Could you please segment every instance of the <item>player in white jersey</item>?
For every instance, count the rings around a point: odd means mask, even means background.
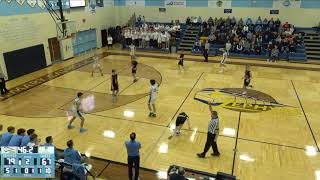
[[[72,124],[75,119],[78,118],[81,120],[80,127],[80,133],[82,133],[86,131],[87,130],[83,128],[85,119],[84,120],[83,114],[84,114],[82,110],[81,100],[82,100],[83,93],[79,92],[78,94],[77,92],[77,97],[73,100],[72,105],[72,110],[71,108],[72,116],[72,117],[67,127],[68,129],[72,129],[75,127]]]
[[[221,68],[220,72],[223,73],[224,71],[225,65],[228,55],[228,51],[225,49],[223,49],[222,61],[221,59],[220,64],[220,68]]]
[[[103,76],[102,67],[101,63],[100,65],[100,60],[98,56],[97,55],[96,53],[93,58],[93,67],[92,71],[91,76],[93,76],[95,71],[98,70],[100,71],[101,76]]]
[[[134,44],[133,43],[128,47],[130,48],[130,52],[131,60],[133,61],[135,58],[135,54],[136,48]]]
[[[149,97],[148,106],[150,113],[149,112],[149,117],[156,117],[156,109],[155,105],[157,93],[158,93],[158,85],[155,80],[151,79],[153,80],[150,80],[151,87],[150,90]]]

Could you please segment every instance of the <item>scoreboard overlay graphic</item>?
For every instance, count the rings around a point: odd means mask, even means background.
[[[54,147],[48,146],[26,146],[24,147],[1,147],[1,177],[7,177],[5,178],[13,177],[17,178],[21,177],[26,178],[54,178],[55,176],[54,166],[55,162]]]

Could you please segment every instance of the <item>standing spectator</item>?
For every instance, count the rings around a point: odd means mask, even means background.
[[[27,145],[30,141],[30,139],[31,135],[35,133],[35,130],[33,129],[28,129],[27,131],[27,135],[22,138],[21,145],[19,146],[27,146]]]
[[[142,30],[141,35],[142,43],[141,41],[141,46],[142,48],[146,48],[146,36],[147,32],[144,30]]]
[[[197,156],[200,158],[205,158],[205,156],[210,147],[211,146],[213,150],[214,154],[213,152],[211,155],[216,156],[220,156],[220,154],[218,150],[217,141],[217,140],[219,133],[219,120],[217,111],[213,111],[212,107],[212,103],[214,102],[208,102],[209,108],[209,110],[211,114],[211,119],[208,126],[208,130],[206,143],[204,149],[202,153],[198,153]]]
[[[205,49],[204,47],[205,51],[209,52],[210,48],[210,44],[208,40],[205,42]]]
[[[203,55],[205,59],[204,62],[208,62],[208,58],[209,54],[208,56],[208,50],[205,50],[204,48]]]
[[[8,88],[7,90],[6,87],[6,79],[5,81],[6,77],[5,76],[1,71],[0,69],[0,87],[1,95],[5,95],[4,94],[9,92]]]
[[[225,46],[225,48],[228,54],[229,54],[230,50],[232,46],[233,45],[229,42],[231,41],[228,41]]]
[[[277,46],[276,46],[272,49],[271,54],[271,60],[270,58],[271,62],[277,62],[275,61],[279,59],[279,50]]]
[[[113,43],[113,39],[111,35],[109,34],[107,38],[108,48],[108,49],[112,49]]]
[[[8,146],[9,143],[11,139],[14,134],[15,130],[15,128],[11,126],[10,125],[7,129],[7,132],[3,134],[2,134],[0,142],[0,146]]]
[[[140,29],[137,31],[138,43],[138,47],[141,48],[142,46],[142,33]]]
[[[41,146],[50,146],[54,147],[55,160],[56,159],[60,158],[59,157],[58,152],[56,148],[53,144],[53,140],[52,136],[48,136],[47,138],[46,136],[46,143],[45,143]]]
[[[162,47],[162,32],[160,32],[156,35],[158,35],[157,38],[158,48],[161,49]]]
[[[125,45],[124,47],[128,46],[129,44],[130,46],[129,41],[129,31],[127,29],[124,31]]]
[[[21,144],[22,138],[24,137],[25,133],[25,129],[21,128],[19,129],[18,130],[16,135],[13,135],[8,144],[8,146],[14,146],[19,147]]]
[[[150,47],[150,34],[152,34],[148,31],[147,30],[145,37],[145,47],[148,48]]]
[[[130,141],[126,141],[125,144],[127,150],[128,158],[128,172],[129,180],[133,180],[133,174],[132,169],[134,165],[135,168],[135,173],[134,180],[138,180],[139,178],[140,157],[139,150],[141,149],[141,145],[140,142],[136,141],[136,135],[134,132],[130,134]]]

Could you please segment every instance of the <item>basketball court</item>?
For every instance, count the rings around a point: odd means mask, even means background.
[[[130,132],[136,132],[138,141],[142,142],[141,157],[141,166],[158,171],[167,171],[168,167],[174,164],[202,171],[211,172],[220,171],[235,175],[239,179],[314,179],[320,171],[320,163],[318,143],[320,136],[318,117],[319,116],[320,74],[317,70],[318,65],[280,63],[272,65],[259,61],[249,61],[257,64],[251,65],[253,90],[272,98],[282,106],[269,106],[268,102],[255,106],[256,102],[249,98],[231,96],[227,94],[208,93],[204,96],[199,94],[204,89],[242,88],[246,60],[230,60],[224,73],[219,73],[219,64],[200,62],[201,57],[186,56],[185,70],[181,71],[177,65],[176,55],[166,55],[154,53],[137,53],[139,65],[137,75],[140,79],[134,84],[131,76],[130,57],[127,51],[117,50],[110,51],[100,50],[104,76],[97,73],[91,78],[92,63],[90,53],[18,78],[8,82],[8,87],[12,90],[6,99],[1,99],[0,106],[0,122],[4,127],[11,126],[18,128],[34,128],[42,139],[48,135],[52,135],[57,148],[62,149],[66,148],[66,140],[73,139],[75,143],[75,148],[88,156],[119,162],[126,163],[127,157],[124,141],[128,140]],[[210,116],[207,104],[203,103],[198,99],[206,101],[213,99],[221,101],[222,105],[212,107],[218,112],[220,119],[220,132],[218,143],[220,157],[212,157],[208,152],[205,159],[199,159],[195,154],[202,151],[206,140],[208,123]],[[84,92],[85,97],[93,98],[94,106],[93,111],[85,115],[87,132],[79,134],[79,121],[75,121],[76,129],[67,130],[68,116],[67,112],[71,107],[71,103],[78,91]],[[147,107],[150,79],[155,79],[160,85],[157,102],[157,118],[148,117],[149,112]],[[172,133],[176,117],[181,112],[186,112],[190,117],[191,131],[186,125],[180,135],[169,140],[168,138]],[[120,90],[118,100],[113,103],[110,88],[111,69],[117,69]],[[212,57],[211,62],[217,61],[219,57]]]

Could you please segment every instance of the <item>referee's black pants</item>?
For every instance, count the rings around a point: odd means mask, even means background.
[[[215,154],[219,154],[218,148],[217,144],[215,140],[216,134],[212,134],[208,132],[207,135],[207,140],[205,145],[204,150],[202,154],[205,155],[208,151],[210,148],[211,147],[212,147],[214,155]]]
[[[128,172],[129,180],[133,180],[133,172],[132,170],[134,166],[135,170],[134,180],[138,180],[139,179],[139,175],[140,161],[140,157],[138,156],[128,156]]]

